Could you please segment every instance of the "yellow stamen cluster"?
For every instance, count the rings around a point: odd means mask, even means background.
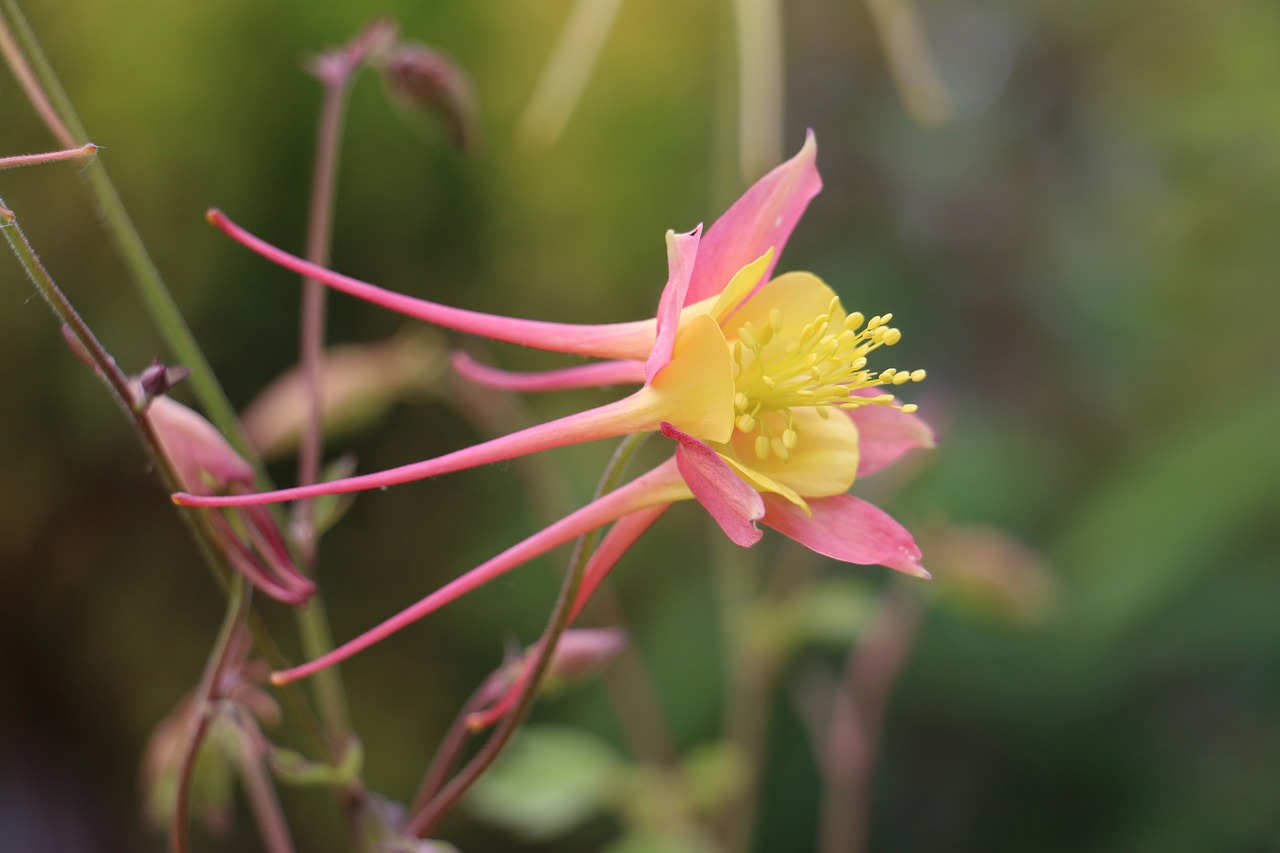
[[[859,312],[845,315],[838,298],[833,297],[826,311],[797,331],[786,328],[778,309],[771,310],[767,323],[760,327],[749,321],[740,326],[732,346],[735,380],[735,427],[744,434],[757,433],[753,450],[762,461],[772,454],[787,461],[799,441],[793,407],[813,407],[824,417],[829,416],[829,407],[850,410],[867,405],[889,406],[908,413],[916,411],[915,404],[895,405],[893,395],[860,396],[853,393],[863,388],[900,385],[925,379],[925,370],[906,371],[890,368],[874,373],[867,369],[867,355],[876,349],[895,345],[902,338],[899,330],[888,325],[893,314],[873,316],[868,322]]]

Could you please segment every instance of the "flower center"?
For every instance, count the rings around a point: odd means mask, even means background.
[[[849,411],[868,405],[882,405],[909,413],[917,410],[914,404],[895,404],[893,394],[859,395],[862,389],[917,382],[925,379],[925,370],[906,371],[890,368],[875,372],[867,369],[867,355],[880,347],[891,347],[902,338],[899,330],[888,325],[893,314],[872,317],[868,322],[859,311],[846,316],[838,298],[833,296],[826,310],[801,327],[788,326],[777,307],[770,311],[766,323],[743,322],[731,344],[735,379],[735,428],[746,435],[756,433],[753,450],[761,461],[773,455],[786,462],[799,441],[793,410],[798,407],[813,407],[825,418],[832,407]]]

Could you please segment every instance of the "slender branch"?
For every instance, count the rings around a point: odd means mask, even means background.
[[[748,763],[745,786],[721,811],[716,820],[723,851],[739,853],[750,849],[757,792],[756,780],[765,736],[768,692],[776,673],[776,661],[753,636],[748,621],[758,609],[760,567],[756,560],[737,551],[729,558],[726,540],[716,538],[717,552],[712,562],[724,643],[728,685],[724,715],[724,741],[733,745]]]
[[[448,775],[473,733],[467,725],[467,720],[471,714],[481,710],[492,698],[494,678],[490,675],[472,694],[458,712],[431,760],[409,808],[409,814],[414,815],[425,809],[430,800],[437,795],[448,779]]]
[[[192,370],[190,383],[207,416],[253,466],[261,483],[271,485],[233,410],[159,274],[101,162],[97,158],[83,174],[105,228],[121,254],[156,325],[175,357]],[[15,1],[0,0],[0,50],[52,134],[70,148],[88,135]],[[131,418],[169,492],[180,486],[141,408],[136,404],[127,378],[58,289],[11,216],[5,216],[5,235],[42,295],[87,352],[120,405]],[[345,702],[336,676],[317,690],[330,734],[327,740],[298,689],[286,689],[284,699],[311,738],[335,764],[347,743]],[[205,512],[181,512],[221,586],[233,592],[242,583],[236,573],[227,571],[213,544],[216,537]],[[314,655],[333,647],[318,593],[299,615],[303,643]],[[260,649],[282,659],[257,617],[250,609],[253,634]],[[349,807],[359,786],[352,784],[342,794]]]
[[[117,246],[158,328],[178,360],[193,370],[190,382],[207,416],[253,465],[262,484],[271,484],[243,433],[238,420],[152,262],[100,161],[95,160],[86,172],[88,188],[96,199],[105,228]],[[88,354],[115,398],[130,418],[170,492],[181,487],[157,441],[148,419],[136,404],[127,377],[101,345],[53,281],[10,214],[3,232],[39,291]],[[87,134],[15,1],[0,0],[0,49],[51,132],[69,147]],[[228,572],[212,543],[217,539],[205,512],[181,512],[205,558],[223,589],[231,590],[238,581],[235,572]],[[346,743],[346,734],[325,736],[300,691],[291,687],[283,696],[310,738],[336,764]],[[318,594],[299,616],[304,644],[314,651],[333,647]],[[331,732],[346,732],[345,707],[339,684],[336,701],[332,689],[321,694]],[[256,615],[251,613],[255,640],[259,648],[282,660]]]
[[[386,21],[374,21],[343,47],[320,56],[310,67],[323,86],[324,94],[317,130],[312,192],[309,207],[306,246],[306,259],[322,267],[329,261],[336,193],[336,182],[346,103],[355,73],[394,33],[394,27]],[[324,398],[322,367],[325,336],[326,288],[313,278],[305,278],[300,317],[300,367],[305,382],[308,409],[301,436],[298,461],[298,485],[307,486],[318,482],[323,448],[322,417]],[[349,743],[351,735],[345,692],[337,669],[320,674],[315,683],[316,700],[335,754]],[[304,652],[309,659],[323,656],[334,648],[324,604],[317,598],[296,612]],[[312,501],[302,500],[293,507],[292,540],[306,574],[313,575],[318,554]],[[357,794],[354,788],[343,793],[351,811]]]
[[[192,720],[178,775],[175,805],[170,830],[170,848],[173,853],[187,853],[189,849],[189,822],[191,793],[198,756],[212,721],[211,708],[219,697],[221,679],[236,649],[251,597],[251,588],[238,574],[231,578],[231,592],[226,613],[218,636],[192,702]]]
[[[819,849],[825,853],[860,853],[868,849],[873,772],[889,695],[915,641],[921,616],[921,604],[917,598],[893,583],[883,598],[875,620],[866,635],[848,657],[841,684],[837,685],[824,745],[815,743],[824,781]]]
[[[341,55],[321,57],[317,75],[325,88],[317,131],[316,148],[307,232],[306,260],[325,267],[329,263],[343,117],[352,77],[350,66]],[[318,480],[323,447],[322,423],[323,393],[321,370],[325,337],[326,288],[313,278],[304,278],[300,324],[300,364],[305,383],[308,409],[301,436],[298,458],[298,485],[311,485]],[[305,500],[295,504],[293,521],[296,540],[304,560],[314,566],[315,532],[311,501]],[[332,73],[323,73],[323,67],[342,65]]]
[[[15,217],[11,216],[1,230],[22,267],[40,294],[92,363],[108,387],[117,403],[130,419],[155,463],[164,473],[169,486],[178,482],[161,451],[150,422],[136,398],[129,379],[102,345],[45,268]],[[4,208],[4,201],[0,197],[0,208]]]
[[[490,766],[524,720],[532,706],[542,679],[548,668],[558,640],[571,621],[587,564],[599,541],[602,532],[597,530],[580,537],[576,545],[550,620],[536,646],[536,651],[521,682],[520,693],[510,713],[499,722],[493,733],[463,770],[418,811],[412,814],[406,824],[406,834],[425,838],[434,830],[483,772]],[[635,434],[623,439],[606,469],[596,493],[598,497],[616,488],[631,458],[646,438],[648,434]]]
[[[240,741],[240,750],[237,756],[246,795],[255,814],[264,848],[269,853],[294,853],[293,841],[274,786],[264,767],[263,746],[260,733],[255,730],[246,730]]]
[[[4,12],[0,14],[0,50],[15,77],[49,130],[64,148],[75,148],[76,136],[63,122],[41,85],[36,74],[24,55],[13,30],[21,37],[29,51],[34,42],[30,30],[13,0],[6,0]],[[4,13],[12,17],[15,27],[11,30]]]
[[[157,328],[177,361],[191,369],[190,384],[206,415],[243,455],[252,462],[265,483],[265,476],[231,406],[151,259],[99,157],[84,170],[83,175],[107,232],[121,255]],[[52,134],[68,149],[89,137],[15,0],[0,0],[0,50]]]
[[[86,158],[95,155],[99,147],[91,143],[68,149],[37,154],[0,157],[0,170],[74,159]],[[0,34],[4,29],[0,27]]]

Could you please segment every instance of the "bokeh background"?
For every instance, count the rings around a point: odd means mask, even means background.
[[[916,398],[941,433],[940,446],[865,490],[919,533],[934,581],[914,645],[892,692],[877,766],[869,850],[1256,851],[1280,849],[1280,451],[1279,315],[1280,311],[1280,4],[924,1],[918,9],[954,117],[932,126],[908,114],[864,4],[795,0],[783,6],[786,153],[814,129],[825,186],[788,247],[782,269],[812,269],[867,314],[892,310],[905,335],[894,362],[930,371]],[[665,272],[662,232],[712,220],[744,186],[735,160],[735,37],[730,3],[626,2],[562,139],[543,151],[519,145],[514,129],[569,10],[568,3],[376,2],[353,4],[40,0],[26,10],[159,266],[234,403],[243,405],[295,359],[297,283],[208,228],[202,213],[213,204],[283,247],[302,247],[319,89],[300,64],[380,14],[454,57],[474,78],[484,142],[474,154],[457,153],[430,122],[404,122],[370,74],[351,97],[338,200],[333,265],[347,273],[451,304],[538,318],[599,323],[651,315]],[[223,603],[117,408],[67,347],[14,260],[0,264],[0,848],[15,850],[162,850],[162,838],[142,828],[137,767],[150,730],[198,679]],[[610,449],[592,446],[548,454],[550,477],[531,493],[522,466],[498,466],[363,497],[324,542],[321,575],[337,637],[350,636],[588,497]],[[344,670],[372,787],[404,800],[452,713],[512,642],[537,636],[565,559],[559,553],[482,590],[353,661]],[[680,506],[619,566],[615,587],[678,744],[687,749],[715,738],[725,704],[711,561],[726,559],[704,514]],[[166,354],[71,165],[3,173],[0,191],[59,282],[126,370]],[[768,766],[756,830],[758,850],[814,850],[819,781],[795,687],[814,671],[838,672],[840,653],[816,648],[792,659],[770,706]],[[458,448],[483,434],[455,408],[430,395],[334,446],[372,470]],[[463,850],[599,850],[611,834],[603,819],[565,839],[529,843],[464,814],[447,826]],[[285,791],[302,850],[344,850],[342,831],[323,791]],[[9,75],[0,78],[0,154],[54,147]],[[534,718],[577,725],[620,743],[616,720],[597,686],[542,704]],[[386,339],[406,324],[385,312],[341,297],[330,301],[332,341]],[[601,399],[590,394],[539,398],[512,417],[547,418]],[[558,360],[494,346],[485,356],[513,368],[552,366]],[[960,579],[1004,560],[1011,572],[982,595]],[[749,560],[787,560],[788,545],[769,535]],[[199,836],[201,849],[254,849],[246,827],[235,843]],[[826,567],[883,588],[888,570]],[[289,636],[289,615],[266,603],[268,618]]]

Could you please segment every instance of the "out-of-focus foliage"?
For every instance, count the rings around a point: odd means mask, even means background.
[[[866,492],[940,547],[924,557],[940,584],[974,557],[944,531],[970,521],[1008,532],[1042,572],[1053,604],[1024,621],[957,596],[936,595],[889,708],[873,806],[872,849],[885,851],[1014,850],[1262,850],[1280,845],[1273,800],[1280,785],[1280,489],[1280,338],[1272,328],[1280,310],[1280,6],[1271,3],[923,2],[918,6],[941,80],[953,89],[954,122],[925,129],[905,113],[862,5],[802,0],[784,4],[788,153],[814,128],[826,187],[794,236],[782,269],[810,269],[834,285],[851,311],[892,312],[904,335],[899,360],[930,370],[916,400],[941,432],[940,450],[865,484]],[[546,319],[601,322],[651,316],[665,272],[662,233],[712,219],[736,193],[730,4],[624,3],[582,100],[555,147],[533,154],[515,144],[515,125],[569,6],[563,2],[194,3],[50,0],[27,9],[159,266],[239,407],[295,361],[297,282],[222,238],[202,218],[213,204],[287,248],[301,248],[319,87],[302,70],[303,58],[346,39],[374,13],[395,16],[405,35],[445,51],[473,75],[484,142],[472,156],[452,151],[443,133],[403,124],[372,75],[353,92],[339,188],[333,266],[384,285],[456,305]],[[0,825],[39,833],[13,849],[160,850],[141,828],[139,796],[131,786],[149,730],[197,680],[223,602],[113,404],[71,354],[14,262],[0,262]],[[500,466],[361,497],[324,541],[320,576],[338,638],[349,637],[587,498],[610,448],[556,451],[557,481],[529,499],[519,466]],[[485,588],[343,667],[372,787],[404,800],[451,714],[500,659],[506,640],[532,641],[553,599],[560,557]],[[615,582],[634,637],[682,749],[714,740],[723,710],[706,518],[677,508],[620,565]],[[2,173],[0,190],[52,272],[127,371],[165,355],[70,166]],[[806,671],[839,665],[826,647],[807,647],[781,673],[759,806],[757,850],[812,850],[819,788],[817,768],[790,685]],[[333,444],[372,470],[454,449],[479,437],[458,413],[432,400],[395,409],[376,430]],[[461,815],[445,827],[460,850],[595,850],[613,836],[611,826],[589,823],[566,840],[524,843]],[[322,791],[284,789],[301,850],[339,850],[344,836]],[[11,78],[0,76],[0,155],[53,148]],[[332,297],[330,339],[346,344],[385,339],[401,327],[386,311]],[[601,692],[585,689],[542,704],[536,715],[621,739]],[[789,566],[803,559],[769,535],[751,559]],[[556,395],[530,402],[529,418],[569,412],[575,402]],[[495,351],[509,367],[552,366],[556,360]]]

